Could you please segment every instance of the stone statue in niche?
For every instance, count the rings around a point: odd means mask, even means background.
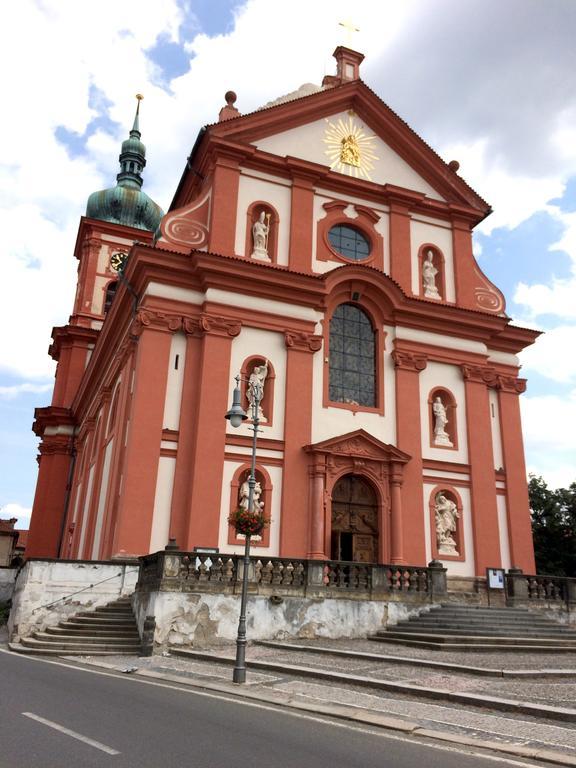
[[[432,406],[434,421],[434,436],[433,441],[434,445],[448,447],[453,447],[453,444],[448,433],[446,432],[445,428],[448,423],[447,412],[440,396],[435,396]]]
[[[442,493],[437,493],[435,500],[435,517],[438,555],[458,555],[457,546],[453,534],[456,530],[458,520],[460,516],[458,510],[457,505]]]
[[[246,396],[250,406],[248,416],[252,418],[254,410],[255,396],[255,392],[259,390],[260,394],[258,408],[258,419],[262,422],[266,422],[267,419],[262,410],[262,403],[264,395],[264,387],[266,378],[268,374],[268,361],[264,359],[264,363],[255,365],[250,374],[247,387]]]
[[[239,507],[244,510],[248,511],[249,507],[249,482],[247,477],[239,488]],[[260,500],[262,495],[262,489],[260,481],[256,481],[253,494],[253,512],[257,514],[261,514],[264,507],[264,502]]]
[[[432,250],[428,250],[427,254],[422,266],[422,275],[424,292],[424,296],[428,298],[438,299],[442,298],[436,285],[436,278],[438,271],[433,262],[434,255]]]
[[[271,260],[268,254],[268,244],[270,229],[270,219],[271,215],[262,210],[257,218],[254,222],[252,227],[253,247],[252,258],[264,261],[270,262]]]

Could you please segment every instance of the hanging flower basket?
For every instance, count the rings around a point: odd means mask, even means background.
[[[251,512],[242,508],[239,508],[231,513],[228,519],[229,524],[235,528],[237,534],[247,536],[261,535],[264,529],[269,526],[270,520],[261,513]]]

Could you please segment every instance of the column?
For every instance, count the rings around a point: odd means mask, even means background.
[[[410,224],[411,220],[410,209],[406,203],[390,201],[390,224],[389,228],[390,246],[390,275],[401,287],[407,295],[412,295],[411,272],[411,241]]]
[[[238,160],[232,157],[220,156],[217,160],[214,170],[213,176],[208,248],[209,252],[218,254],[235,255],[236,224],[237,216],[239,181],[240,174]]]
[[[402,533],[394,532],[394,513],[392,510],[391,531],[392,542],[402,546],[402,551],[393,552],[397,562],[412,565],[426,565],[426,555],[423,498],[422,431],[421,422],[419,372],[425,369],[427,362],[425,355],[395,349],[392,353],[395,366],[396,380],[396,413],[397,447],[412,457],[404,467],[401,497],[402,504],[401,529]]]
[[[64,434],[44,435],[40,444],[39,471],[31,523],[26,550],[26,557],[60,557],[59,547],[65,521],[64,519],[70,468],[73,448],[73,436]]]
[[[490,409],[488,385],[496,382],[494,370],[487,366],[475,365],[462,365],[461,368],[465,383],[466,411],[470,473],[470,490],[472,510],[472,521],[476,575],[484,576],[486,567],[500,567],[501,561],[494,463],[492,444]]]
[[[317,463],[309,469],[310,483],[310,529],[309,550],[306,555],[307,559],[325,559],[327,555],[324,550],[326,529],[325,520],[325,476],[326,470],[324,462]]]
[[[391,536],[390,559],[391,564],[405,564],[404,553],[403,521],[402,518],[402,495],[401,491],[402,483],[402,472],[393,468],[390,478],[390,495],[391,513],[390,530]],[[383,558],[381,562],[386,562]]]
[[[305,333],[285,333],[287,352],[284,442],[284,461],[282,491],[282,514],[280,528],[280,556],[303,558],[315,551],[319,556],[324,547],[315,540],[312,545],[311,531],[317,532],[320,522],[315,517],[324,506],[317,501],[315,507],[309,495],[308,457],[303,448],[311,442],[313,395],[313,353],[321,349],[322,337]],[[305,513],[307,501],[309,506],[309,514]],[[315,487],[313,499],[319,489]]]
[[[506,496],[509,544],[512,565],[529,574],[535,574],[535,564],[528,491],[521,423],[519,396],[526,388],[526,381],[512,376],[499,376],[499,403],[502,446],[506,476]]]
[[[181,324],[181,318],[150,310],[140,310],[131,330],[133,336],[139,337],[136,354],[136,361],[126,449],[124,454],[123,479],[113,540],[112,557],[138,556],[149,552],[152,521],[163,426],[163,417],[172,332],[178,330]]]
[[[226,439],[226,425],[225,414],[229,407],[230,378],[232,373],[230,367],[232,339],[240,333],[241,324],[218,317],[203,314],[199,321],[198,330],[203,335],[200,366],[196,374],[198,378],[196,404],[193,420],[195,425],[189,478],[190,494],[186,525],[187,530],[186,541],[179,545],[188,550],[196,546],[217,547],[218,543],[222,489],[222,479]]]
[[[303,272],[312,272],[312,253],[313,231],[314,224],[313,215],[314,190],[312,180],[308,177],[293,175],[292,180],[289,255],[289,265],[292,270]]]

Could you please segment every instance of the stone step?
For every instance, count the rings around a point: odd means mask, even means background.
[[[60,635],[93,636],[113,634],[118,637],[134,637],[139,638],[139,634],[135,626],[132,630],[127,629],[88,627],[84,627],[66,622],[61,622],[57,627],[48,627],[44,630],[49,634]]]
[[[110,642],[121,646],[139,644],[139,638],[129,637],[119,637],[115,635],[86,636],[68,635],[54,635],[43,632],[34,631],[32,638],[51,644],[69,643],[76,644],[106,644]]]
[[[73,616],[66,620],[79,626],[91,626],[95,627],[99,626],[104,627],[129,628],[134,628],[134,617],[130,620],[126,619],[114,619],[90,616]]]
[[[54,649],[47,647],[30,648],[18,643],[10,643],[8,647],[11,651],[27,655],[37,655],[58,657],[59,656],[71,656],[75,655],[84,656],[92,656],[96,655],[101,656],[111,656],[124,655],[127,653],[125,650],[121,651],[116,650],[106,651],[90,649],[89,651],[84,648],[69,648],[64,652],[58,649]],[[132,653],[128,655],[134,655]]]
[[[501,632],[505,633],[510,632],[522,633],[526,632],[530,634],[539,633],[545,634],[550,633],[562,635],[565,634],[576,636],[575,630],[565,626],[547,625],[531,625],[533,624],[520,625],[508,624],[494,625],[483,623],[455,622],[442,621],[430,622],[423,622],[417,620],[408,622],[402,621],[396,625],[398,629],[405,629],[416,628],[422,631],[449,630],[455,630],[462,629],[470,631],[471,633],[488,631]]]
[[[530,646],[534,645],[553,648],[558,647],[572,648],[576,650],[576,639],[507,636],[499,637],[492,635],[472,635],[453,633],[429,633],[417,632],[409,633],[392,630],[383,630],[375,634],[376,639],[382,638],[400,640],[409,639],[440,644],[457,642],[472,645],[476,645],[485,643],[498,646],[515,645]]]
[[[510,627],[473,627],[456,625],[442,626],[423,626],[416,624],[406,623],[408,624],[391,626],[390,629],[397,632],[408,633],[412,632],[430,634],[458,634],[487,636],[544,637],[555,637],[576,640],[576,632],[572,630],[559,628],[537,629]]]
[[[22,638],[21,643],[24,647],[32,649],[58,650],[61,655],[65,655],[71,651],[83,655],[97,655],[100,651],[111,652],[116,652],[120,654],[137,654],[141,652],[141,647],[139,643],[125,644],[115,642],[109,642],[96,644],[84,643],[71,643],[67,642],[51,643],[33,638]]]
[[[483,652],[496,652],[551,653],[576,653],[576,646],[527,645],[523,644],[501,644],[493,640],[488,642],[473,644],[451,638],[444,642],[436,642],[429,639],[421,640],[406,636],[397,638],[390,636],[369,636],[368,639],[376,642],[422,648],[427,650],[450,651]]]
[[[517,617],[497,616],[480,616],[461,614],[449,615],[443,612],[433,612],[409,619],[412,621],[437,622],[438,621],[454,621],[474,623],[489,623],[497,625],[502,624],[518,625],[531,624],[539,624],[553,626],[562,626],[560,623],[549,619],[543,616],[521,616]]]
[[[98,610],[87,612],[89,611],[82,611],[74,614],[74,618],[82,618],[101,619],[105,621],[112,622],[134,621],[134,616],[132,612],[119,613],[102,611]]]

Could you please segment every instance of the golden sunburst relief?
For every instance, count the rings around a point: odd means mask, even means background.
[[[335,123],[326,119],[327,124],[324,141],[327,146],[326,152],[331,162],[330,169],[359,178],[371,179],[370,173],[374,167],[374,161],[379,159],[373,150],[373,143],[377,136],[367,134],[363,128],[356,124],[353,118],[349,116],[347,121],[341,118]]]

